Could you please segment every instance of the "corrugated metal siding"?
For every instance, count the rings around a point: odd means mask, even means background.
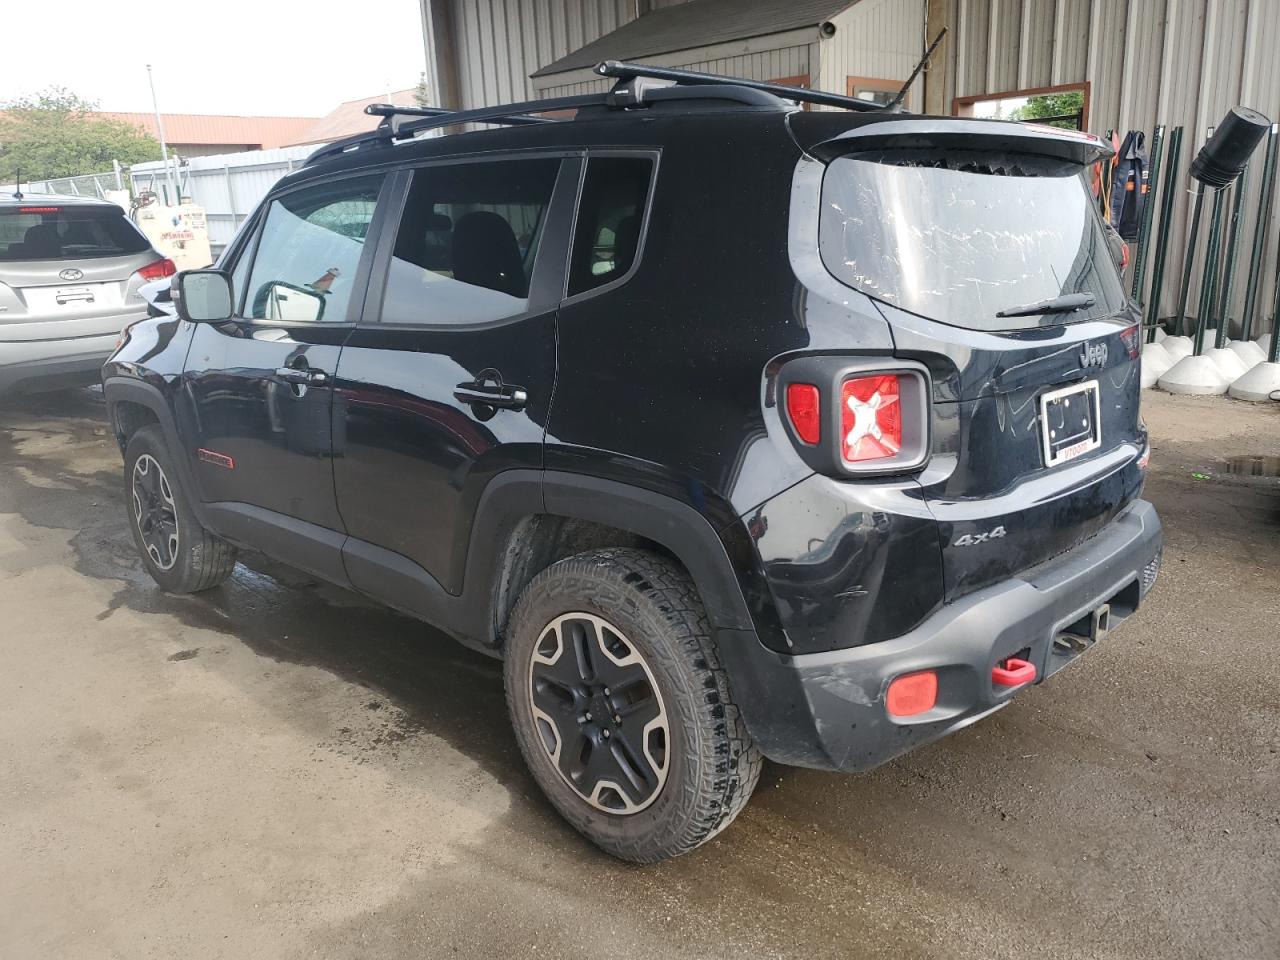
[[[1020,50],[1017,69],[1018,75],[1017,83],[1020,88],[1030,88],[1052,85],[1053,68],[1055,0],[1027,0],[1021,19]]]
[[[810,45],[794,45],[737,56],[709,59],[688,59],[699,56],[699,51],[688,51],[645,58],[647,62],[657,65],[736,76],[755,80],[770,81],[799,76],[810,76]],[[542,88],[539,95],[546,97],[566,96],[607,91],[613,82],[604,79],[573,82]]]
[[[992,0],[957,0],[956,14],[953,21],[956,33],[956,42],[947,72],[954,77],[954,96],[967,96],[979,91],[988,91],[986,64],[988,52],[990,15]]]
[[[635,0],[457,0],[451,7],[461,106],[465,108],[526,100],[535,96],[528,74],[633,19]]]
[[[1021,45],[1022,3],[1018,0],[990,0],[987,33],[986,88],[997,90],[1012,89],[1018,87],[1018,67]]]
[[[905,82],[923,52],[924,0],[862,0],[834,18],[835,35],[818,43],[821,68],[816,86],[832,92],[846,93],[848,76],[864,77]],[[911,92],[909,106],[919,111],[923,101],[923,81],[918,79]]]
[[[1180,190],[1187,191],[1190,160],[1203,142],[1207,125],[1217,122],[1229,107],[1240,102],[1276,119],[1280,114],[1280,6],[1276,0],[951,0],[948,13],[952,34],[943,82],[949,94],[960,97],[996,93],[1051,84],[1090,83],[1090,130],[1095,131],[1143,129],[1150,133],[1155,123],[1185,126],[1183,154],[1177,181]],[[1191,198],[1188,191],[1179,202],[1173,229],[1170,265],[1162,301],[1165,314],[1174,309]],[[1261,163],[1260,150],[1244,208],[1247,213],[1241,255],[1246,258],[1256,222]],[[1271,303],[1277,250],[1277,222],[1274,216],[1267,226],[1263,303]],[[1237,316],[1247,278],[1239,270],[1232,306]],[[1200,274],[1197,264],[1191,302],[1194,309]]]

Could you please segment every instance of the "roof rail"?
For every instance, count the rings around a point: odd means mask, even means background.
[[[522,125],[558,122],[552,118],[537,117],[531,114],[606,104],[608,95],[588,94],[457,111],[443,108],[421,108],[399,107],[387,104],[370,104],[364,112],[385,117],[376,130],[339,140],[321,148],[307,158],[306,165],[361,147],[392,143],[396,140],[409,138],[422,131],[463,123],[480,122],[510,125]]]
[[[388,133],[393,137],[398,136],[401,128],[407,121],[399,118],[425,118],[446,117],[458,112],[447,108],[419,107],[405,107],[382,103],[368,104],[364,109],[365,114],[384,117],[378,128],[378,132]],[[555,122],[550,118],[513,114],[502,118],[503,123],[513,125]]]
[[[653,102],[696,99],[728,100],[749,107],[783,107],[778,98],[838,106],[855,110],[882,109],[866,101],[817,91],[709,74],[609,61],[594,68],[599,75],[614,77],[618,81],[608,93],[577,95],[466,110],[426,107],[404,107],[382,103],[366,105],[365,113],[383,118],[375,130],[338,140],[318,149],[305,162],[310,164],[360,148],[390,144],[427,130],[467,123],[518,125],[562,122],[536,114],[593,107],[624,110],[647,106]]]
[[[624,81],[642,78],[671,81],[679,85],[703,85],[732,86],[760,91],[785,99],[858,111],[881,111],[886,108],[879,104],[833,93],[714,74],[619,61],[605,61],[593,67],[593,72],[600,76],[613,78]]]

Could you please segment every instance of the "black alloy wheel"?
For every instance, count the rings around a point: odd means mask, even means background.
[[[135,460],[132,478],[132,492],[133,514],[138,533],[147,553],[156,567],[163,571],[171,570],[179,556],[180,542],[176,508],[171,485],[159,463],[148,453]]]
[[[659,794],[667,780],[670,730],[667,713],[651,668],[620,628],[602,618],[586,612],[572,612],[556,618],[545,627],[529,661],[530,709],[542,745],[565,782],[586,802],[606,813],[629,815],[647,808]]]

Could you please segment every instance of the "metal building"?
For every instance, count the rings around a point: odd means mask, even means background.
[[[438,104],[463,108],[606,89],[609,84],[592,76],[588,68],[602,59],[641,59],[650,63],[816,87],[881,99],[895,95],[921,56],[926,0],[422,0],[430,80]],[[923,103],[923,81],[910,92],[908,106],[919,111]]]
[[[438,104],[462,108],[604,89],[588,68],[600,59],[638,59],[657,64],[808,85],[831,91],[881,98],[904,81],[929,39],[945,26],[949,34],[909,94],[908,109],[937,114],[990,113],[998,104],[1044,93],[1079,91],[1085,99],[1084,126],[1094,133],[1182,125],[1186,128],[1178,185],[1187,189],[1186,170],[1207,129],[1238,102],[1280,119],[1280,0],[422,0],[430,83]],[[1164,307],[1169,312],[1184,246],[1189,194],[1177,206]],[[1264,304],[1272,297],[1278,228],[1274,214],[1268,224]],[[1246,198],[1246,242],[1252,239],[1261,177],[1254,172]],[[1238,306],[1246,279],[1241,270],[1232,299]],[[1194,304],[1200,269],[1191,290]]]

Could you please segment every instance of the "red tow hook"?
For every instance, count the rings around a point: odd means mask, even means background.
[[[992,667],[992,678],[994,685],[1008,687],[1018,686],[1033,681],[1036,676],[1036,668],[1032,663],[1015,657],[1009,657]]]

